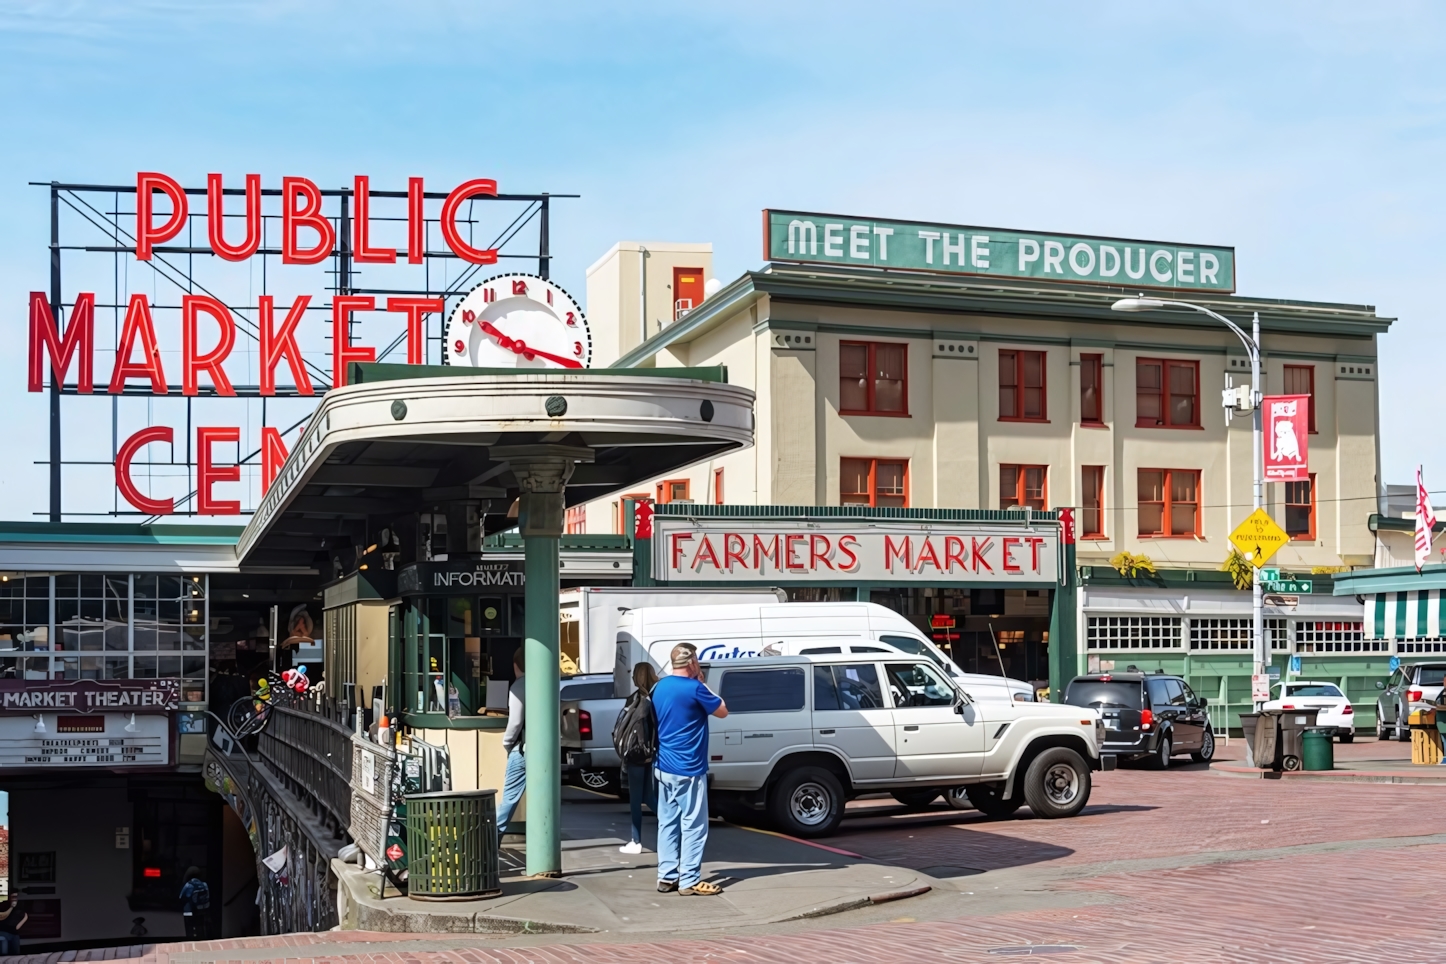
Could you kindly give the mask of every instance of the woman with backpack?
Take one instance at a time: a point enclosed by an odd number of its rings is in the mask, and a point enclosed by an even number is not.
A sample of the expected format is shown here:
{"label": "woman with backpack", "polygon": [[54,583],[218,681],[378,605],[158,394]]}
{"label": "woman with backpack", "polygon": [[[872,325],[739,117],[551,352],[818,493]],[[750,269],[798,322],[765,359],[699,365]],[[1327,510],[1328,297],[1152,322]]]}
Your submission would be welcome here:
{"label": "woman with backpack", "polygon": [[651,664],[645,661],[635,664],[632,674],[636,689],[620,712],[613,736],[614,744],[627,771],[631,816],[631,841],[618,849],[625,854],[642,854],[642,810],[644,803],[656,813],[657,801],[653,770],[657,746],[657,731],[650,696],[658,677]]}

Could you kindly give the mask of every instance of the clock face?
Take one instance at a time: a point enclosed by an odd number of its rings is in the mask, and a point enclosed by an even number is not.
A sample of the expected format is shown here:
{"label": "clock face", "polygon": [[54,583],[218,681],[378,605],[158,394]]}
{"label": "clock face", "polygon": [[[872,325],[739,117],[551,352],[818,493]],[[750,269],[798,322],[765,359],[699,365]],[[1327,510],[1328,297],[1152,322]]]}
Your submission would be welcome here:
{"label": "clock face", "polygon": [[501,368],[569,369],[588,367],[591,356],[591,336],[582,310],[562,288],[535,275],[516,273],[494,277],[475,286],[452,311],[446,327],[446,358],[449,365]]}

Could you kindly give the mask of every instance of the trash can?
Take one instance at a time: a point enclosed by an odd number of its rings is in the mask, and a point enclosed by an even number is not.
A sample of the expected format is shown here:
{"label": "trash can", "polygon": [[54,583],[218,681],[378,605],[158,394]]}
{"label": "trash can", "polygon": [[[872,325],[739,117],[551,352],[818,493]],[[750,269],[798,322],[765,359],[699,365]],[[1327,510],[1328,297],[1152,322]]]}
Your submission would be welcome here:
{"label": "trash can", "polygon": [[1309,727],[1304,730],[1302,741],[1303,745],[1303,769],[1309,771],[1327,771],[1333,769],[1334,727]]}
{"label": "trash can", "polygon": [[424,900],[450,900],[497,896],[501,894],[496,829],[495,790],[483,790],[411,794],[406,797],[407,815],[408,896]]}
{"label": "trash can", "polygon": [[1280,767],[1285,770],[1292,771],[1301,769],[1303,764],[1303,739],[1306,728],[1315,727],[1318,709],[1290,709],[1270,712],[1279,715],[1279,753]]}
{"label": "trash can", "polygon": [[1257,761],[1255,744],[1259,719],[1262,714],[1250,712],[1239,714],[1246,754],[1246,765],[1252,767],[1262,767]]}

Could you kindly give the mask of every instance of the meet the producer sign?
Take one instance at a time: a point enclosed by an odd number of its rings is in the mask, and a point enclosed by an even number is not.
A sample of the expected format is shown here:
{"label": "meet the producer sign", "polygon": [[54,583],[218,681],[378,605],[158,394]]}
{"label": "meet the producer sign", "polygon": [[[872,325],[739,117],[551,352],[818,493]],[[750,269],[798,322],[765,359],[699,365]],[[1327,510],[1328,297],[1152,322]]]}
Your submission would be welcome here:
{"label": "meet the producer sign", "polygon": [[964,583],[1053,583],[1057,577],[1060,532],[1054,522],[1023,526],[994,525],[836,524],[772,522],[762,525],[734,522],[655,518],[653,536],[653,576],[663,582],[734,582],[764,580],[786,582],[949,580]]}

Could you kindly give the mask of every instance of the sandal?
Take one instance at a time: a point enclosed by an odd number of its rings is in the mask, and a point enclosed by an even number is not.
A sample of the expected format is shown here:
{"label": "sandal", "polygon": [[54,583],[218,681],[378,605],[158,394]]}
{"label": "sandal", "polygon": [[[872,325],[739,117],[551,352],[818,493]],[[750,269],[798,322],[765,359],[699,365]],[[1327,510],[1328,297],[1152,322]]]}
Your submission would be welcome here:
{"label": "sandal", "polygon": [[678,892],[680,896],[690,896],[694,895],[709,896],[717,895],[722,893],[723,889],[718,885],[708,881],[700,881],[690,887],[679,890]]}

